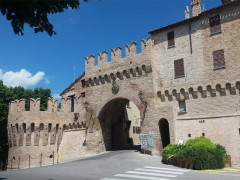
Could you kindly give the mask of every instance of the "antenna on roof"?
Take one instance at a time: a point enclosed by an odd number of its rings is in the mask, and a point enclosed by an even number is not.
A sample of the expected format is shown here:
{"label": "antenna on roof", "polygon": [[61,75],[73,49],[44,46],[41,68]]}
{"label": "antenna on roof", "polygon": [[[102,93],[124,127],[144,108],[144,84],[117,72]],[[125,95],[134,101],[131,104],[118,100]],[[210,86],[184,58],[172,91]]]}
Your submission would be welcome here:
{"label": "antenna on roof", "polygon": [[203,12],[206,11],[204,2],[203,5]]}
{"label": "antenna on roof", "polygon": [[74,96],[75,94],[75,63],[73,63],[73,67],[74,75]]}

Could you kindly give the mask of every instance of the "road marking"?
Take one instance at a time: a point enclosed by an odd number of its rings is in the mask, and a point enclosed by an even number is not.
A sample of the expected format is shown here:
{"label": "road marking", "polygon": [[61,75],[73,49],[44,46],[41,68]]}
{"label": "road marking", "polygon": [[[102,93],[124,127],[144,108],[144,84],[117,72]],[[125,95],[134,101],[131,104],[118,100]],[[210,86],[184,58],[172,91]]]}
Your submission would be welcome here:
{"label": "road marking", "polygon": [[122,179],[110,178],[105,178],[100,180],[124,180],[126,179]]}
{"label": "road marking", "polygon": [[117,174],[113,176],[121,177],[134,178],[149,180],[168,180],[170,179],[162,178],[155,177],[141,176],[134,175],[122,174]]}
{"label": "road marking", "polygon": [[166,170],[173,171],[185,172],[189,172],[190,170],[174,169],[172,168],[162,168],[156,167],[146,166],[143,168],[154,169]]}
{"label": "road marking", "polygon": [[224,168],[224,170],[231,171],[240,171],[240,169],[236,169],[228,168]]}
{"label": "road marking", "polygon": [[134,174],[147,175],[153,176],[168,177],[178,177],[175,175],[170,175],[164,174],[152,173],[146,172],[132,171],[128,171],[124,173]]}
{"label": "road marking", "polygon": [[195,170],[194,172],[202,173],[211,174],[215,174],[229,176],[235,176],[240,177],[240,175],[228,174],[221,173],[217,172],[211,172],[207,171],[209,172],[205,171],[199,171]]}
{"label": "road marking", "polygon": [[185,173],[181,172],[178,172],[164,171],[159,170],[147,169],[138,168],[134,170],[140,171],[153,172],[162,173],[175,174],[181,175]]}

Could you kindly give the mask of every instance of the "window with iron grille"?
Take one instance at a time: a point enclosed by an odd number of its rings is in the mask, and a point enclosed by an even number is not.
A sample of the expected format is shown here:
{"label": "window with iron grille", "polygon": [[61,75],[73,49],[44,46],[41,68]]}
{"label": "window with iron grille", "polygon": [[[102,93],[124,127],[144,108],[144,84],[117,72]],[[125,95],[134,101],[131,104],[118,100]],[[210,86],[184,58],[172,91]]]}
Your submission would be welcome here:
{"label": "window with iron grille", "polygon": [[175,77],[183,77],[184,75],[184,64],[183,59],[178,59],[180,60],[175,60],[174,63]]}
{"label": "window with iron grille", "polygon": [[175,46],[174,33],[174,31],[170,31],[172,32],[168,32],[167,37],[168,35],[168,47],[172,47]]}
{"label": "window with iron grille", "polygon": [[221,30],[220,15],[216,15],[216,16],[209,18],[210,28],[210,32],[211,34],[220,33],[221,31]]}
{"label": "window with iron grille", "polygon": [[221,50],[213,51],[213,63],[214,69],[224,68],[225,66],[225,62],[224,51],[223,49]]}

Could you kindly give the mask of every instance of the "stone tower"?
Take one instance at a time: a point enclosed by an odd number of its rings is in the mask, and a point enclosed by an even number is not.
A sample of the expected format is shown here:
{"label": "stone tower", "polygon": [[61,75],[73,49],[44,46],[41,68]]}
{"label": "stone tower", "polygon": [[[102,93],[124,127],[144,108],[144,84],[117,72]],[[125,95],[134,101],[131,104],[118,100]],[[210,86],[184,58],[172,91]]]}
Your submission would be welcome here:
{"label": "stone tower", "polygon": [[192,0],[191,4],[192,10],[192,15],[194,16],[198,16],[201,12],[201,4],[202,6],[201,0]]}

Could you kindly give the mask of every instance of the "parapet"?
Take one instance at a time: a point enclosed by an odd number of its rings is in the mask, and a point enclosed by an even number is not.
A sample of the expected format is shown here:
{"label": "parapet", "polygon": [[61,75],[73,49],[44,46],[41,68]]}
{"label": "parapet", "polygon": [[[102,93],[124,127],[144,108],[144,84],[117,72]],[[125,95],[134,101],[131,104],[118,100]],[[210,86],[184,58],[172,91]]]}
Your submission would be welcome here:
{"label": "parapet", "polygon": [[[70,97],[61,99],[61,109],[58,109],[58,100],[56,99],[51,99],[49,96],[48,100],[47,109],[44,111],[49,113],[60,112],[67,113],[71,112],[72,104],[72,100]],[[11,101],[9,104],[9,115],[14,114],[19,114],[26,111],[25,108],[25,99],[21,99],[19,100]],[[30,99],[30,112],[37,113],[35,112],[40,112],[40,98],[35,99],[31,98]],[[84,101],[79,99],[81,98],[81,96],[79,97],[74,97],[74,106],[78,105],[80,101]]]}
{"label": "parapet", "polygon": [[[107,66],[116,64],[117,65],[121,63],[128,63],[133,65],[136,64],[140,65],[138,64],[146,63],[146,61],[151,61],[150,55],[153,48],[153,41],[150,37],[145,40],[146,39],[141,39],[141,48],[142,52],[138,54],[137,53],[137,44],[134,40],[132,43],[128,44],[125,45],[126,52],[126,56],[124,59],[122,56],[122,48],[118,47],[114,49],[112,47],[111,52],[111,61],[109,61],[108,56],[108,52],[106,51],[101,52],[103,53],[98,53],[98,63],[95,67],[95,62],[96,60],[94,55],[90,55],[89,57],[85,57],[85,66],[86,76],[93,73],[99,72]],[[114,67],[119,68],[119,65]]]}

